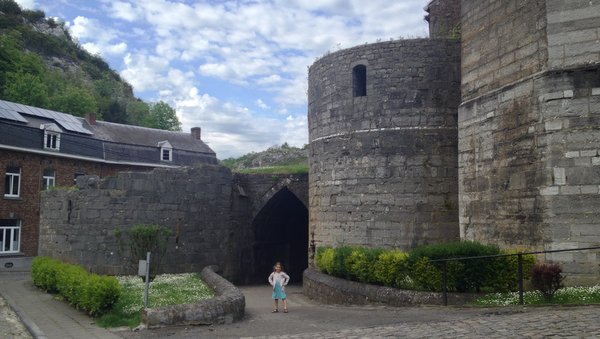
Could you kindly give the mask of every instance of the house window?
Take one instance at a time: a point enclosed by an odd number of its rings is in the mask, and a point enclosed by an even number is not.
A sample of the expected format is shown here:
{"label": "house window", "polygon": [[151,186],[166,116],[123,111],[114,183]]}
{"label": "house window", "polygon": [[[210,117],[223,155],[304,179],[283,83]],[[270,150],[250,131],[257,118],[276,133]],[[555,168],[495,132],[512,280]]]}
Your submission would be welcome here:
{"label": "house window", "polygon": [[45,141],[44,148],[49,149],[55,150],[59,150],[60,139],[60,135],[59,134],[46,131],[45,134]]}
{"label": "house window", "polygon": [[161,151],[161,160],[166,161],[172,161],[172,149],[166,148],[162,148]]}
{"label": "house window", "polygon": [[162,161],[166,161],[171,162],[173,157],[173,148],[169,141],[160,141],[157,146],[160,148],[160,160]]}
{"label": "house window", "polygon": [[44,169],[42,181],[43,190],[46,190],[50,188],[55,186],[55,171],[50,169],[46,169],[45,171]]}
{"label": "house window", "polygon": [[358,65],[353,68],[353,96],[355,97],[366,96],[367,94],[366,79],[367,81],[366,72],[366,65]]}
{"label": "house window", "polygon": [[44,149],[51,150],[60,150],[60,137],[61,129],[55,124],[42,124],[39,128],[44,130],[44,141],[43,143]]}
{"label": "house window", "polygon": [[19,252],[20,248],[20,236],[21,224],[20,220],[10,219],[0,219],[0,254],[7,253],[14,253]]}
{"label": "house window", "polygon": [[20,196],[20,181],[21,171],[20,167],[8,167],[6,171],[5,178],[5,192],[4,197],[15,198]]}

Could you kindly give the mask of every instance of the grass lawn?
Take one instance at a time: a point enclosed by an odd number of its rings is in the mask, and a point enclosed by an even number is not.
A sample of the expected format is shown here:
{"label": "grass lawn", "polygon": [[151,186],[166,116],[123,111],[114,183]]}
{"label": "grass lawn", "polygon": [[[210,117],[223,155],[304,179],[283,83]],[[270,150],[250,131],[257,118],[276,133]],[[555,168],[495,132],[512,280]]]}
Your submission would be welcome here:
{"label": "grass lawn", "polygon": [[[187,273],[185,274],[171,274],[159,275],[150,283],[148,303],[150,308],[154,308],[163,306],[181,304],[192,303],[213,297],[213,292],[200,278],[198,274],[194,273]],[[140,324],[140,318],[143,307],[144,283],[142,277],[132,276],[117,277],[122,288],[122,293],[118,301],[111,311],[97,319],[97,324],[102,327],[115,327],[124,326],[135,327]]]}
{"label": "grass lawn", "polygon": [[[545,300],[542,294],[537,291],[524,292],[524,304],[529,305],[560,304],[572,304],[577,305],[592,304],[596,304],[600,303],[600,285],[589,287],[567,287],[559,289],[554,296],[552,300]],[[519,305],[519,296],[518,292],[510,292],[508,293],[497,293],[488,295],[477,299],[473,304],[484,306],[498,306]]]}

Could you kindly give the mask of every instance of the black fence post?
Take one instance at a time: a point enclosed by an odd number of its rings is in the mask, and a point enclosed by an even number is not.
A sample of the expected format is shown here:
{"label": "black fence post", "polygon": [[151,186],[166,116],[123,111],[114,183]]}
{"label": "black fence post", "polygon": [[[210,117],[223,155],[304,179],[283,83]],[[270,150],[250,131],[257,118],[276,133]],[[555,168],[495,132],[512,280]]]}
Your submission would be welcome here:
{"label": "black fence post", "polygon": [[447,284],[447,263],[446,259],[443,263],[442,281],[443,297],[443,305],[446,306],[448,305],[448,301]]}
{"label": "black fence post", "polygon": [[522,305],[524,304],[524,300],[523,275],[523,258],[522,253],[518,253],[518,276],[519,296],[519,304]]}

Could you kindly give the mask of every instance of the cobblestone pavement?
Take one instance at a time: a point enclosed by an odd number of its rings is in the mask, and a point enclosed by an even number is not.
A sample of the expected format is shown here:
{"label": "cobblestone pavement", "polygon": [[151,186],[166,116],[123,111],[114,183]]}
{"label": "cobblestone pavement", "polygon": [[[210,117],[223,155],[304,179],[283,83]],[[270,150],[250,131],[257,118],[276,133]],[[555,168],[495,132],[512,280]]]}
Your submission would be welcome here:
{"label": "cobblestone pavement", "polygon": [[299,287],[288,287],[290,313],[270,313],[271,303],[269,296],[269,287],[241,287],[242,291],[246,297],[246,315],[243,321],[228,325],[175,327],[118,333],[122,338],[381,338],[385,337],[420,338],[553,338],[600,338],[600,306],[557,307],[515,307],[493,308],[457,307],[396,307],[374,306],[344,306],[320,305],[304,297]]}
{"label": "cobblestone pavement", "polygon": [[32,337],[18,317],[9,306],[4,299],[0,295],[0,338],[24,339],[28,339],[32,338]]}

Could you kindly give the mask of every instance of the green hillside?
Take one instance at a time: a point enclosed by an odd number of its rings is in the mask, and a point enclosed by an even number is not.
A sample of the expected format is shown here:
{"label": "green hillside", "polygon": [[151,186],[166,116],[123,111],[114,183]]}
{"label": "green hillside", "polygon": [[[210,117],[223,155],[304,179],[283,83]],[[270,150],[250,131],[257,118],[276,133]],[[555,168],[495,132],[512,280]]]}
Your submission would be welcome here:
{"label": "green hillside", "polygon": [[132,86],[121,78],[101,57],[88,53],[74,41],[63,23],[46,17],[44,12],[39,10],[25,10],[12,0],[0,0],[0,99],[26,104],[81,116],[89,112],[96,112],[98,119],[112,122],[136,125],[169,130],[180,130],[181,126],[172,107],[162,101],[157,103],[147,103],[134,96]]}

